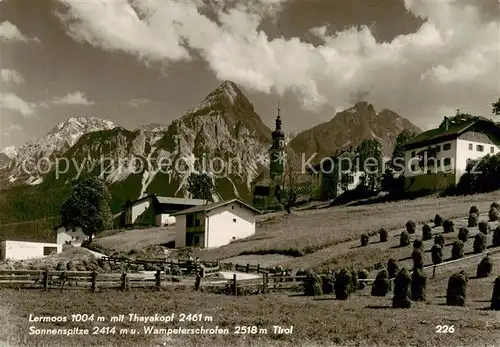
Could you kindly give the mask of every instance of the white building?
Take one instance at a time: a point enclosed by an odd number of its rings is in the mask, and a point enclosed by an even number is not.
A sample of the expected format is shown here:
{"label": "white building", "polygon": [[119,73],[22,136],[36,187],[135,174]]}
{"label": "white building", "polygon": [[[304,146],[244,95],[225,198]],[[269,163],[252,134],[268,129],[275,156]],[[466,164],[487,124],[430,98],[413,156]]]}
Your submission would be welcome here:
{"label": "white building", "polygon": [[66,243],[67,242],[73,244],[80,244],[85,241],[89,238],[86,234],[85,235],[80,227],[75,228],[75,230],[67,229],[62,226],[58,226],[53,229],[57,232],[57,236],[56,243],[62,245]]}
{"label": "white building", "polygon": [[176,227],[176,237],[175,244],[176,248],[191,246],[200,246],[206,248],[212,248],[226,245],[235,240],[245,238],[255,234],[255,219],[261,212],[249,205],[237,199],[213,203],[206,205],[194,207],[174,214],[177,220]]}
{"label": "white building", "polygon": [[124,222],[126,226],[131,225],[152,225],[161,226],[175,224],[175,217],[171,214],[196,206],[206,204],[206,200],[200,199],[189,199],[159,196],[152,194],[129,203],[124,206]]}
{"label": "white building", "polygon": [[40,258],[47,256],[54,253],[58,253],[62,252],[62,245],[53,243],[28,242],[20,241],[10,241],[9,240],[0,242],[0,260],[3,261],[8,259],[13,260],[22,260]]}
{"label": "white building", "polygon": [[426,131],[404,144],[405,156],[404,161],[405,191],[432,190],[440,190],[452,185],[457,184],[464,173],[470,160],[475,160],[487,155],[496,155],[500,149],[500,128],[493,122],[485,118],[477,117],[467,121],[451,124],[449,119],[445,117],[440,127]]}

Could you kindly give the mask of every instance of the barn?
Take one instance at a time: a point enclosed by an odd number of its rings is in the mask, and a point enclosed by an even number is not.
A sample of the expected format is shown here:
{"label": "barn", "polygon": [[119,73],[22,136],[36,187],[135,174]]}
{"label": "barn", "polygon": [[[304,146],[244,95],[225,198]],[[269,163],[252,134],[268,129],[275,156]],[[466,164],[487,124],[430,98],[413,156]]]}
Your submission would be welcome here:
{"label": "barn", "polygon": [[62,245],[55,243],[29,242],[23,241],[4,240],[0,242],[0,260],[3,261],[8,259],[13,260],[23,260],[43,257],[54,253],[58,253],[62,252]]}

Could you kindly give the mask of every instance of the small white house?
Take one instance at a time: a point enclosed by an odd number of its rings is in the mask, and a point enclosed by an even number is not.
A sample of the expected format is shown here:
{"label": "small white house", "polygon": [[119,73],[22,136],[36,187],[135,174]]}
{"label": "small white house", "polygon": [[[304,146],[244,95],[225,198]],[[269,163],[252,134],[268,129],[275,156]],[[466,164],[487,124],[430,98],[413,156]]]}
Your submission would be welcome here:
{"label": "small white house", "polygon": [[58,226],[53,229],[57,232],[57,238],[56,243],[62,245],[66,243],[66,242],[74,244],[77,243],[81,243],[85,241],[89,238],[86,234],[85,235],[80,227],[75,228],[75,230],[67,229],[62,226]]}
{"label": "small white house", "polygon": [[3,261],[8,259],[13,260],[24,260],[28,259],[41,258],[49,255],[54,253],[58,253],[62,252],[62,245],[54,243],[27,242],[21,241],[13,241],[8,240],[0,242],[0,260]]}
{"label": "small white house", "polygon": [[438,128],[423,132],[404,144],[405,158],[405,168],[405,191],[432,190],[439,190],[458,183],[461,176],[465,173],[469,161],[481,158],[488,154],[493,155],[500,153],[500,129],[493,121],[480,117],[475,117],[469,120],[458,123],[451,123],[446,116]]}
{"label": "small white house", "polygon": [[261,212],[253,207],[237,199],[213,203],[201,206],[197,206],[174,214],[177,220],[176,227],[176,233],[175,248],[190,246],[200,246],[206,248],[214,248],[229,244],[232,241],[248,237],[255,234],[255,222],[256,218]]}

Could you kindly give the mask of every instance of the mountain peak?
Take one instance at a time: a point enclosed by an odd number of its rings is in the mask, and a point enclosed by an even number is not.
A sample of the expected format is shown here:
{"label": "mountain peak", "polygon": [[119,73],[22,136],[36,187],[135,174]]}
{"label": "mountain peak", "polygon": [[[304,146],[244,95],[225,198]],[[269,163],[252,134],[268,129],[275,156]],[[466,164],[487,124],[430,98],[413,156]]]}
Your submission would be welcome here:
{"label": "mountain peak", "polygon": [[102,128],[102,130],[111,129],[115,127],[114,123],[108,120],[103,119],[96,117],[71,117],[66,120],[61,122],[52,129],[48,134],[53,134],[61,131],[62,130],[70,128],[74,129],[78,129],[97,128],[97,129]]}
{"label": "mountain peak", "polygon": [[5,147],[0,153],[2,153],[8,157],[8,158],[13,159],[17,154],[18,149],[14,146],[7,146],[9,147]]}

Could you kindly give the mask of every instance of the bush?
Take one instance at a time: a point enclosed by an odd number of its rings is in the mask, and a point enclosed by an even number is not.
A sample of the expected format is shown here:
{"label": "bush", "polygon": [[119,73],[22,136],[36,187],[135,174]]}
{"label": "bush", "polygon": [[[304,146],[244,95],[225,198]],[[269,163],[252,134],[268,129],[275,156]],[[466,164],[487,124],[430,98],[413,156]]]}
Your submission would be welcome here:
{"label": "bush", "polygon": [[[369,272],[365,269],[358,271],[357,276],[358,280],[361,279],[367,279],[369,275]],[[365,288],[366,284],[366,282],[362,281],[358,281],[358,289],[361,290]]]}
{"label": "bush", "polygon": [[498,276],[495,281],[494,284],[491,302],[491,309],[494,310],[500,310],[500,276]]}
{"label": "bush", "polygon": [[487,239],[485,235],[481,233],[477,233],[474,239],[473,248],[475,254],[481,253],[486,249],[487,245]]}
{"label": "bush", "polygon": [[464,306],[466,298],[466,290],[468,278],[464,271],[462,271],[459,273],[453,274],[450,278],[448,282],[447,294],[446,301],[446,305],[453,306]]}
{"label": "bush", "polygon": [[409,220],[406,224],[406,229],[409,234],[414,234],[416,231],[416,224],[413,220]]}
{"label": "bush", "polygon": [[422,269],[423,267],[424,257],[424,253],[422,249],[414,249],[412,253],[413,265],[413,269]]}
{"label": "bush", "polygon": [[413,248],[416,249],[422,249],[422,250],[424,249],[424,245],[422,240],[418,238],[414,240],[413,244]]}
{"label": "bush", "polygon": [[396,260],[391,258],[391,259],[388,260],[387,267],[389,278],[395,278],[397,274],[399,271],[399,267]]}
{"label": "bush", "polygon": [[392,303],[393,308],[411,308],[410,294],[411,288],[410,289],[411,283],[411,278],[407,270],[404,268],[399,272],[394,281],[394,295]]}
{"label": "bush", "polygon": [[334,279],[332,275],[328,274],[323,274],[322,276],[321,274],[322,286],[322,294],[331,294],[333,293],[334,283]]}
{"label": "bush", "polygon": [[500,245],[500,227],[497,227],[494,231],[492,239],[492,243],[494,247],[499,247]]}
{"label": "bush", "polygon": [[422,228],[422,238],[424,241],[432,239],[432,229],[428,224],[424,224]]}
{"label": "bush", "polygon": [[437,227],[442,226],[443,220],[443,218],[438,214],[437,213],[434,219],[434,225]]}
{"label": "bush", "polygon": [[493,202],[490,206],[490,210],[491,208],[500,209],[500,204],[497,202]]}
{"label": "bush", "polygon": [[454,232],[454,222],[450,220],[445,220],[442,225],[443,227],[443,232],[446,233],[450,233]]}
{"label": "bush", "polygon": [[489,256],[485,256],[478,265],[477,268],[476,276],[479,278],[483,278],[487,277],[492,274],[493,264],[491,259]]}
{"label": "bush", "polygon": [[389,235],[387,230],[383,228],[382,227],[379,231],[380,238],[380,242],[386,242],[388,241],[388,237]]}
{"label": "bush", "polygon": [[317,275],[314,271],[310,270],[308,270],[306,275],[306,279],[304,282],[304,295],[307,296],[318,296],[323,294],[322,291],[322,286],[323,282],[321,277]]}
{"label": "bush", "polygon": [[469,234],[469,230],[466,228],[460,228],[458,234],[458,239],[465,243],[466,242],[467,242]]}
{"label": "bush", "polygon": [[469,212],[469,216],[470,214],[474,214],[478,215],[479,213],[478,207],[474,205],[475,206],[471,206]]}
{"label": "bush", "polygon": [[65,271],[66,269],[66,264],[63,262],[58,262],[57,266],[56,267],[56,271]]}
{"label": "bush", "polygon": [[75,263],[76,262],[70,261],[66,264],[66,270],[69,271],[76,271],[77,267]]}
{"label": "bush", "polygon": [[452,260],[463,258],[464,254],[464,243],[460,240],[458,240],[453,243],[453,244],[451,252],[452,256]]}
{"label": "bush", "polygon": [[361,246],[367,246],[369,243],[369,236],[366,234],[362,234],[361,237]]}
{"label": "bush", "polygon": [[443,235],[436,235],[434,239],[434,243],[437,244],[438,244],[442,247],[444,247],[445,243],[445,240]]}
{"label": "bush", "polygon": [[405,247],[409,245],[410,245],[410,237],[408,232],[407,231],[403,231],[400,236],[400,245],[401,247]]}
{"label": "bush", "polygon": [[431,255],[433,264],[436,265],[442,263],[443,259],[443,248],[440,244],[436,244],[432,247],[431,251]]}
{"label": "bush", "polygon": [[494,208],[490,208],[488,215],[489,219],[490,222],[497,221],[500,219],[500,213],[498,209],[499,208],[492,207]]}
{"label": "bush", "polygon": [[372,296],[384,297],[388,294],[390,287],[390,285],[389,274],[387,270],[382,270],[378,272],[378,273],[372,286],[371,293]]}
{"label": "bush", "polygon": [[468,223],[467,227],[476,227],[478,224],[478,218],[479,218],[478,214],[474,213],[470,213],[468,219]]}
{"label": "bush", "polygon": [[343,269],[335,275],[335,284],[334,289],[336,298],[339,300],[347,300],[351,293],[355,292],[358,284],[354,282],[356,278],[350,269]]}
{"label": "bush", "polygon": [[427,277],[422,269],[417,269],[412,273],[411,278],[411,296],[413,301],[425,301],[426,297],[426,296],[425,292],[426,288]]}
{"label": "bush", "polygon": [[480,232],[486,235],[487,233],[488,235],[491,230],[491,228],[488,222],[486,221],[480,221],[478,224],[478,228]]}

